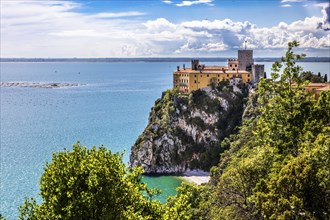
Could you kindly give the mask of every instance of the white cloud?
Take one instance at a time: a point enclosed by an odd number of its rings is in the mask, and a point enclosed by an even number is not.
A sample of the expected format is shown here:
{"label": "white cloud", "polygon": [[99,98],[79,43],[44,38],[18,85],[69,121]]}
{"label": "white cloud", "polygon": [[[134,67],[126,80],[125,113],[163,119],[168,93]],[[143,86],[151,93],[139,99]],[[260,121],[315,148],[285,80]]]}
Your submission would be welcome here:
{"label": "white cloud", "polygon": [[330,5],[330,3],[322,2],[324,3],[317,3],[313,4],[313,6],[318,7],[324,8]]}
{"label": "white cloud", "polygon": [[291,7],[291,5],[289,4],[283,4],[285,5],[281,5],[281,7]]}
{"label": "white cloud", "polygon": [[162,3],[168,4],[172,4],[173,2],[169,0],[165,0],[161,2],[164,2]]}
{"label": "white cloud", "polygon": [[[164,18],[145,21],[134,19],[128,19],[127,16],[138,16],[144,13],[131,11],[118,13],[108,12],[89,15],[77,12],[81,5],[65,1],[1,1],[2,12],[1,18],[1,57],[115,57],[138,56],[192,56],[197,55],[214,56],[243,47],[244,41],[248,40],[248,47],[261,51],[267,50],[271,51],[282,50],[287,47],[288,41],[299,40],[302,48],[308,50],[316,50],[326,54],[330,47],[330,31],[323,31],[327,24],[328,15],[326,10],[328,6],[322,7],[323,17],[309,17],[289,23],[281,22],[277,25],[272,27],[260,27],[247,21],[234,21],[230,19],[216,20],[194,20],[182,22],[172,22]],[[316,29],[322,22],[322,28]],[[122,18],[120,19],[104,19],[106,18]]]}
{"label": "white cloud", "polygon": [[307,0],[281,0],[281,3],[292,2],[304,2]]}
{"label": "white cloud", "polygon": [[92,16],[92,17],[99,18],[115,18],[126,17],[139,16],[144,15],[146,14],[141,12],[135,11],[129,11],[127,12],[110,13],[99,13]]}
{"label": "white cloud", "polygon": [[180,3],[179,3],[175,5],[180,7],[185,6],[190,6],[200,4],[205,4],[210,6],[214,6],[215,5],[211,3],[215,0],[196,0],[194,1],[183,1]]}
{"label": "white cloud", "polygon": [[67,30],[59,32],[53,33],[49,33],[49,35],[59,36],[66,37],[96,37],[105,36],[105,35],[101,33],[91,29],[86,29],[88,30]]}
{"label": "white cloud", "polygon": [[319,22],[317,26],[318,29],[322,29],[328,31],[330,31],[330,3],[317,3],[319,4],[314,4],[315,7],[321,7],[322,9],[323,21]]}
{"label": "white cloud", "polygon": [[170,22],[164,18],[158,18],[158,19],[150,21],[148,21],[145,23],[142,24],[145,25],[147,27],[148,31],[153,32],[171,31],[173,31],[175,30],[177,26],[174,24]]}

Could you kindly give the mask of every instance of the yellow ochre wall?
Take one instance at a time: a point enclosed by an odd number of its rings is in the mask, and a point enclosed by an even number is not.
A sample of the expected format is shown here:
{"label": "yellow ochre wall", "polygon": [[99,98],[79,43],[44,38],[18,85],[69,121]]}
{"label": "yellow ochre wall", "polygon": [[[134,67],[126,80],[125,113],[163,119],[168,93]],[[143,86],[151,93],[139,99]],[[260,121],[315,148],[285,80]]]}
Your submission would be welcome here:
{"label": "yellow ochre wall", "polygon": [[231,78],[235,75],[235,77],[239,77],[242,79],[243,83],[247,83],[251,81],[252,79],[252,74],[247,72],[243,73],[239,73],[232,71],[224,73],[215,72],[206,72],[200,73],[200,71],[191,71],[189,72],[175,72],[173,75],[173,84],[175,89],[179,89],[179,91],[184,92],[188,92],[203,88],[209,87],[212,82],[216,84],[218,84],[222,81],[227,80]]}

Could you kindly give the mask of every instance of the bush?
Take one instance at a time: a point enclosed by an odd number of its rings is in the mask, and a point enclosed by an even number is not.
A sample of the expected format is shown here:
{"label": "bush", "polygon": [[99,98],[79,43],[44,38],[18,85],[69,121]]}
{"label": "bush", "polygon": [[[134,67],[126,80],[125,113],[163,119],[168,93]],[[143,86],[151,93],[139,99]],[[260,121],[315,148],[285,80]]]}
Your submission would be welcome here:
{"label": "bush", "polygon": [[55,153],[53,155],[51,163],[47,163],[40,181],[40,194],[42,198],[42,203],[37,205],[34,200],[26,200],[24,205],[20,207],[21,219],[129,219],[133,216],[137,218],[149,219],[160,217],[160,204],[156,202],[151,202],[148,196],[143,196],[143,192],[151,192],[141,180],[142,169],[138,168],[134,169],[129,172],[122,161],[122,155],[118,153],[114,154],[109,150],[104,147],[88,149],[78,143],[74,144],[71,151],[67,150]]}

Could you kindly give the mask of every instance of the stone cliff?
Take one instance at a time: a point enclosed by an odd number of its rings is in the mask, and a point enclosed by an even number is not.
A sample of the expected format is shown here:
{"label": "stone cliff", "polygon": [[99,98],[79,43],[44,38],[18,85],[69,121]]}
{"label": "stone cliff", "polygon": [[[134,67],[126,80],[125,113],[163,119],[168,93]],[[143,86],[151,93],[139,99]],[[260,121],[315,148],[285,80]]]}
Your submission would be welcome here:
{"label": "stone cliff", "polygon": [[142,166],[146,174],[160,174],[181,173],[190,169],[201,169],[208,170],[211,166],[216,165],[219,161],[219,154],[224,150],[219,143],[230,134],[234,133],[236,127],[241,121],[248,91],[246,87],[242,85],[232,85],[224,82],[219,86],[212,89],[194,91],[188,94],[183,94],[173,90],[169,90],[163,93],[161,98],[156,101],[154,106],[151,110],[149,117],[148,125],[132,147],[130,158],[130,167]]}

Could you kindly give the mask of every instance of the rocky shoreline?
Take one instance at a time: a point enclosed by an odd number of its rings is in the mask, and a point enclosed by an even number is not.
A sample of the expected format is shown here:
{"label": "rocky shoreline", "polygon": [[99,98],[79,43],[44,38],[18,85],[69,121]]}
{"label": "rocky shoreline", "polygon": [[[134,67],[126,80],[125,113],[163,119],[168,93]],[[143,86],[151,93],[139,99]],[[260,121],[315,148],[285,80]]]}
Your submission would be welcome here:
{"label": "rocky shoreline", "polygon": [[39,88],[57,88],[74,87],[81,86],[81,84],[75,83],[49,83],[31,82],[1,82],[0,85],[0,87],[22,87]]}

